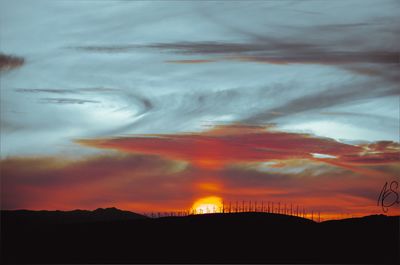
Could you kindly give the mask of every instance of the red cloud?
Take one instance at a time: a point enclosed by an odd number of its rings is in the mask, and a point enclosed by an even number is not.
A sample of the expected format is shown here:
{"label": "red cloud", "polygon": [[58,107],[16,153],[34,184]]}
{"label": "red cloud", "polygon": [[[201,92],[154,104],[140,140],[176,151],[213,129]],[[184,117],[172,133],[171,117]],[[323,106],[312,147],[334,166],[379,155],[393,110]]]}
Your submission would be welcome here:
{"label": "red cloud", "polygon": [[19,67],[23,65],[25,61],[24,58],[14,56],[10,55],[5,55],[7,54],[0,53],[0,71],[5,71],[13,69]]}
{"label": "red cloud", "polygon": [[[342,143],[326,138],[320,138],[307,134],[292,133],[276,131],[269,127],[232,125],[234,126],[218,126],[208,131],[201,133],[180,134],[146,135],[127,137],[78,140],[80,144],[99,148],[114,149],[125,152],[159,155],[171,159],[178,159],[188,161],[198,166],[206,168],[218,168],[230,163],[293,159],[306,159],[319,160],[334,164],[362,164],[395,162],[399,155],[399,145],[389,142],[382,142],[364,146],[356,146]],[[312,153],[324,154],[337,157],[332,159],[320,159],[313,157]]]}
{"label": "red cloud", "polygon": [[[383,184],[394,177],[399,168],[394,159],[399,153],[399,144],[388,142],[379,142],[367,145],[356,146],[344,144],[325,138],[319,138],[309,135],[274,131],[270,128],[254,126],[218,126],[206,132],[194,134],[160,135],[145,135],[134,137],[79,140],[83,144],[108,149],[115,149],[123,152],[72,160],[58,157],[48,158],[10,158],[1,160],[1,209],[25,208],[34,209],[73,209],[77,208],[92,209],[99,207],[116,207],[139,212],[150,211],[164,211],[188,209],[196,199],[208,196],[219,196],[225,201],[271,201],[297,204],[332,216],[340,212],[346,212],[358,215],[380,213],[376,201]],[[314,158],[311,153],[327,154],[337,158]],[[390,212],[399,214],[399,208]],[[184,160],[190,163],[186,163],[175,160]]]}
{"label": "red cloud", "polygon": [[178,176],[184,168],[180,163],[175,161],[169,161],[153,156],[113,154],[109,155],[96,156],[74,160],[59,157],[27,158],[10,158],[1,160],[1,209],[12,209],[24,208],[33,209],[74,209],[78,208],[93,209],[100,207],[116,207],[139,211],[144,211],[150,209],[182,209],[187,207],[187,200],[191,201],[192,188],[192,178],[188,176],[184,178]]}
{"label": "red cloud", "polygon": [[[317,161],[301,160],[285,160],[285,165],[279,168],[271,168],[265,171],[260,171],[256,167],[239,165],[226,167],[218,170],[186,166],[176,161],[170,161],[153,156],[112,154],[105,156],[96,156],[78,160],[71,160],[63,158],[10,158],[1,161],[2,184],[1,189],[1,209],[46,209],[50,210],[93,209],[100,207],[116,207],[138,212],[184,210],[190,208],[194,201],[202,197],[213,196],[221,197],[226,202],[272,201],[281,203],[282,207],[291,203],[305,207],[309,210],[321,211],[326,218],[331,218],[341,212],[362,215],[380,213],[380,208],[376,206],[376,200],[385,181],[390,180],[391,170],[399,172],[397,167],[390,169],[381,165],[377,175],[362,175]],[[399,214],[399,208],[392,208],[389,214]],[[315,171],[318,175],[309,174]]]}

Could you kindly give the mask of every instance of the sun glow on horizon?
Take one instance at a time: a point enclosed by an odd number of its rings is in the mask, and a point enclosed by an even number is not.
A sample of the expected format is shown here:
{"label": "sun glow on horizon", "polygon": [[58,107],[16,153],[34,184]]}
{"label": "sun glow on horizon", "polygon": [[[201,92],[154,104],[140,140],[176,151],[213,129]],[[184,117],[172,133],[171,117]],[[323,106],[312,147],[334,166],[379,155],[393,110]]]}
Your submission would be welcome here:
{"label": "sun glow on horizon", "polygon": [[211,196],[207,197],[201,198],[194,202],[194,203],[192,207],[193,212],[197,214],[214,213],[221,212],[221,210],[223,206],[222,200],[220,197],[214,196]]}

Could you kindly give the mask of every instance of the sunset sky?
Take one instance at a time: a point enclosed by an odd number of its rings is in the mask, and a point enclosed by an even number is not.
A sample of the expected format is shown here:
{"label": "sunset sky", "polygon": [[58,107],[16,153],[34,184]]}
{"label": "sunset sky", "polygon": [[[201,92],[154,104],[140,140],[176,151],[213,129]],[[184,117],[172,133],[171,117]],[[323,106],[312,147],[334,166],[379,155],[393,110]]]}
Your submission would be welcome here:
{"label": "sunset sky", "polygon": [[[99,207],[114,207],[139,212],[182,210],[191,208],[196,200],[214,195],[225,201],[269,201],[300,205],[310,210],[319,211],[326,216],[381,214],[377,199],[385,182],[400,181],[400,49],[400,2],[395,0],[321,1],[43,1],[1,0],[0,4],[1,170],[1,209],[95,209]],[[399,204],[388,209],[390,215],[400,214]]]}

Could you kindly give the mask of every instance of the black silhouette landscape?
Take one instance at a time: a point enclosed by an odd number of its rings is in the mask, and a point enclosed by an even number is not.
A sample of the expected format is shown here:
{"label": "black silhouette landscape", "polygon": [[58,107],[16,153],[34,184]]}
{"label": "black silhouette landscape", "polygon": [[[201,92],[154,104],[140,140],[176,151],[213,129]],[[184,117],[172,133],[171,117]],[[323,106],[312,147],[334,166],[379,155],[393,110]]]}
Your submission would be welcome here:
{"label": "black silhouette landscape", "polygon": [[318,263],[397,264],[399,260],[399,216],[376,215],[349,219],[327,221],[319,223],[299,217],[277,214],[256,212],[192,215],[181,217],[169,217],[153,218],[113,208],[90,211],[77,210],[68,212],[54,211],[1,211],[1,262],[6,264],[19,263],[173,263]]}

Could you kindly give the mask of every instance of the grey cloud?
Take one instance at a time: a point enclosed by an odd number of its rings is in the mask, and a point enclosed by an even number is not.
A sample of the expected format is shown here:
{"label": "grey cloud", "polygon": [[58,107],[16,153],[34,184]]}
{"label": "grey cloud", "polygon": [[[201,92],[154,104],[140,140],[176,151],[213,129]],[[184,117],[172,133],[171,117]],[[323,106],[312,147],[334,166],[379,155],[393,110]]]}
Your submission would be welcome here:
{"label": "grey cloud", "polygon": [[112,88],[104,88],[98,87],[100,88],[93,87],[95,88],[87,88],[67,89],[53,89],[55,88],[43,89],[23,88],[15,89],[16,92],[23,93],[45,93],[64,94],[77,94],[83,92],[113,92],[120,91],[120,89]]}
{"label": "grey cloud", "polygon": [[127,94],[129,101],[132,100],[139,104],[141,106],[142,112],[143,113],[147,112],[154,108],[154,106],[152,102],[149,98],[139,95]]}
{"label": "grey cloud", "polygon": [[354,30],[354,28],[361,27],[370,26],[373,24],[364,22],[360,22],[358,23],[348,23],[328,24],[320,25],[314,28],[318,28],[322,30],[335,30],[340,29],[338,30],[347,29]]}
{"label": "grey cloud", "polygon": [[97,52],[110,53],[114,53],[127,52],[135,49],[141,46],[137,45],[91,45],[89,46],[79,46],[71,47],[69,48],[73,49],[90,52]]}
{"label": "grey cloud", "polygon": [[[341,23],[327,23],[315,25],[308,27],[290,24],[291,25],[276,25],[276,27],[283,29],[303,32],[309,35],[314,35],[318,33],[323,34],[325,33],[330,35],[333,34],[338,34],[342,35],[350,33],[347,31],[361,30],[365,30],[374,27],[381,26],[390,25],[389,21],[384,20],[380,19],[382,20],[377,20],[365,22]],[[346,36],[346,39],[351,39],[351,36]]]}
{"label": "grey cloud", "polygon": [[294,99],[285,103],[278,107],[265,110],[242,120],[245,123],[256,123],[269,121],[277,118],[276,115],[271,115],[271,113],[282,113],[281,117],[301,112],[325,108],[337,105],[349,103],[362,99],[370,99],[378,97],[397,95],[400,93],[398,86],[393,86],[386,88],[380,88],[380,83],[378,82],[373,83],[369,82],[364,82],[362,83],[349,84],[344,87],[334,88],[329,88],[322,91]]}
{"label": "grey cloud", "polygon": [[100,101],[90,100],[83,99],[69,98],[42,98],[41,97],[40,102],[44,103],[53,104],[78,104],[95,103],[100,103]]}
{"label": "grey cloud", "polygon": [[381,115],[377,115],[364,113],[351,112],[341,111],[323,111],[318,114],[325,115],[331,116],[329,115],[336,116],[346,116],[363,118],[367,118],[385,120],[392,120],[392,119]]}
{"label": "grey cloud", "polygon": [[182,54],[204,54],[209,55],[216,54],[231,55],[222,59],[228,59],[247,61],[271,63],[305,63],[328,64],[343,64],[366,63],[397,64],[399,61],[400,52],[396,51],[379,50],[359,51],[342,51],[321,45],[297,42],[287,42],[276,40],[271,40],[267,42],[239,43],[205,42],[189,42],[152,44],[147,47],[152,48],[166,50]]}
{"label": "grey cloud", "polygon": [[[142,109],[141,113],[145,113],[155,107],[154,106],[150,99],[141,95],[132,93],[127,88],[126,90],[115,88],[110,88],[95,87],[91,88],[64,89],[15,89],[16,92],[23,93],[42,94],[40,93],[57,94],[71,94],[94,93],[111,93],[124,98],[128,101],[129,105],[120,109],[120,110],[129,108],[133,104],[138,105]],[[41,101],[47,103],[75,103],[79,104],[86,103],[99,103],[99,101],[90,100],[86,100],[66,98],[42,98]]]}
{"label": "grey cloud", "polygon": [[91,88],[78,88],[77,91],[84,92],[117,92],[122,90],[118,88],[108,88],[98,87],[95,87]]}
{"label": "grey cloud", "polygon": [[[29,126],[32,130],[21,132],[21,140],[7,141],[8,149],[31,152],[31,143],[41,136],[31,136],[33,132],[45,129],[54,139],[111,134],[153,133],[202,130],[204,124],[271,121],[280,125],[296,123],[300,126],[310,121],[329,121],[369,127],[361,133],[347,136],[351,138],[371,139],[372,131],[387,137],[382,131],[392,132],[394,127],[393,114],[384,106],[376,110],[378,115],[388,117],[384,126],[371,126],[370,120],[381,118],[370,116],[363,118],[347,115],[341,120],[335,115],[320,115],[320,111],[354,111],[346,107],[361,100],[376,102],[354,110],[363,113],[370,113],[369,105],[393,105],[393,97],[378,98],[395,94],[399,83],[398,48],[394,45],[399,38],[399,24],[394,5],[388,1],[376,4],[372,1],[366,4],[355,1],[347,3],[312,1],[272,2],[266,1],[225,3],[221,2],[190,2],[180,5],[145,2],[134,5],[116,2],[109,6],[80,7],[66,2],[62,4],[44,2],[30,9],[27,16],[17,10],[25,6],[15,3],[7,4],[9,16],[3,18],[10,26],[2,31],[4,51],[24,56],[30,63],[15,72],[2,76],[2,117],[8,121]],[[20,116],[6,111],[11,110],[34,110]],[[39,121],[33,113],[49,114],[46,121]],[[56,148],[44,148],[38,154],[59,148],[49,140],[46,144]],[[337,132],[339,138],[346,138],[345,132]],[[188,64],[164,63],[168,61],[185,62]],[[55,104],[64,104],[65,108],[54,108]],[[109,118],[108,124],[102,121],[103,116]],[[91,125],[82,129],[82,123]],[[23,147],[14,147],[24,141]],[[66,11],[53,13],[54,9]],[[272,88],[277,83],[282,87]]]}
{"label": "grey cloud", "polygon": [[317,49],[316,45],[304,43],[297,43],[283,42],[275,40],[271,40],[268,42],[256,42],[240,43],[218,42],[188,42],[166,43],[161,43],[151,44],[146,47],[156,49],[169,50],[177,53],[188,54],[237,54],[241,53],[242,54],[258,52],[271,52],[293,50],[297,49],[302,50],[308,50]]}
{"label": "grey cloud", "polygon": [[[400,64],[398,63],[394,63],[392,64],[386,65],[385,64],[383,68],[382,65],[377,65],[371,66],[373,65],[363,66],[362,64],[356,65],[351,65],[343,67],[345,69],[360,75],[363,75],[371,77],[377,77],[381,79],[382,81],[386,81],[390,83],[395,84],[400,88],[399,84],[400,80],[400,75],[398,74],[400,70]],[[400,63],[400,53],[398,59]]]}
{"label": "grey cloud", "polygon": [[73,93],[76,91],[69,89],[17,89],[14,91],[21,93],[47,93],[62,94]]}

